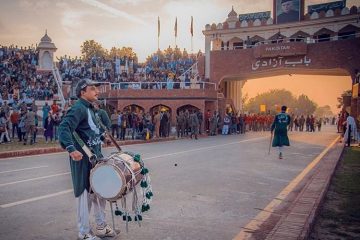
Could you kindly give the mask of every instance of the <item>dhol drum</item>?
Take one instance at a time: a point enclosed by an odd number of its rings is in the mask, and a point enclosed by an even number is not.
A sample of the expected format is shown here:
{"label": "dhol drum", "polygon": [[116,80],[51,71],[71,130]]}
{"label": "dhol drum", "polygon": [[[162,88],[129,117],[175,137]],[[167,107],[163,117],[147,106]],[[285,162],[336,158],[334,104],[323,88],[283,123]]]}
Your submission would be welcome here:
{"label": "dhol drum", "polygon": [[95,194],[106,200],[111,201],[115,201],[119,199],[123,196],[127,194],[132,188],[136,186],[143,177],[141,173],[141,166],[138,162],[134,161],[133,156],[123,152],[120,152],[112,154],[108,157],[97,163],[95,167],[91,170],[90,177],[90,181],[91,187]]}

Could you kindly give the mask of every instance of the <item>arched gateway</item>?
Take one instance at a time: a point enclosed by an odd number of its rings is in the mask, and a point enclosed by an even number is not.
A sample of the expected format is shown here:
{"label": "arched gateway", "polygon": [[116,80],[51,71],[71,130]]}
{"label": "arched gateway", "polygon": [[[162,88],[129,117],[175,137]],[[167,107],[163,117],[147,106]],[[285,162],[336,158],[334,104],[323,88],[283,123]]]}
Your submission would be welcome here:
{"label": "arched gateway", "polygon": [[[360,69],[360,8],[354,6],[349,9],[345,5],[323,4],[315,7],[309,6],[309,11],[306,15],[299,14],[299,18],[282,24],[276,24],[276,5],[278,1],[274,0],[274,11],[273,16],[268,12],[237,15],[233,8],[225,22],[220,24],[207,24],[203,33],[205,37],[205,56],[199,64],[206,78],[211,82],[216,83],[227,101],[234,105],[235,109],[242,110],[241,101],[242,97],[241,90],[245,82],[251,79],[289,74],[348,76],[352,78],[354,94],[351,104],[351,113],[357,117],[360,112],[360,103],[358,86],[359,78],[358,69]],[[300,13],[304,13],[304,2],[298,0],[299,4],[298,9]],[[219,40],[226,47],[218,46]],[[323,11],[323,9],[328,9],[328,13]],[[320,11],[317,16],[315,11]],[[242,44],[237,44],[242,39]],[[240,20],[241,24],[237,24]]]}
{"label": "arched gateway", "polygon": [[[292,16],[287,22],[281,17],[281,24],[276,23],[282,13],[277,13],[281,8],[277,6],[282,1],[274,0],[273,15],[269,12],[242,14],[238,15],[233,8],[224,23],[217,23],[207,24],[203,33],[205,37],[205,56],[199,57],[197,64],[198,75],[203,79],[199,88],[179,89],[127,89],[105,86],[101,96],[118,109],[134,104],[143,107],[145,112],[150,111],[154,105],[166,105],[175,112],[180,106],[191,105],[199,109],[203,112],[218,110],[223,113],[230,106],[236,112],[241,110],[241,89],[245,81],[249,79],[287,74],[333,75],[350,76],[352,80],[354,93],[351,102],[351,113],[357,117],[360,112],[360,103],[358,82],[360,74],[356,73],[360,66],[360,8],[355,7],[347,8],[342,0],[337,4],[326,3],[314,6],[308,6],[308,12],[304,15],[304,0],[297,0],[298,17]],[[171,125],[175,126],[176,114],[171,114]]]}

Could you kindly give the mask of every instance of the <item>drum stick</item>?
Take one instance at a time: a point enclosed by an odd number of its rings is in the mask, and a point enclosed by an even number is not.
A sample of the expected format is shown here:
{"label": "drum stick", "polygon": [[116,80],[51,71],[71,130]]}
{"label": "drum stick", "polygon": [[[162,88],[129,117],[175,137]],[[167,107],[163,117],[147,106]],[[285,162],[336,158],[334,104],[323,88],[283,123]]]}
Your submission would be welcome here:
{"label": "drum stick", "polygon": [[121,148],[113,137],[110,133],[107,128],[102,122],[100,118],[95,114],[95,118],[99,124],[103,129],[105,131],[106,135],[108,135],[110,139],[116,147],[120,153],[122,150]]}
{"label": "drum stick", "polygon": [[105,129],[106,134],[107,134],[114,145],[115,145],[119,152],[123,151],[122,150],[121,148],[116,141],[112,135],[106,130]]}

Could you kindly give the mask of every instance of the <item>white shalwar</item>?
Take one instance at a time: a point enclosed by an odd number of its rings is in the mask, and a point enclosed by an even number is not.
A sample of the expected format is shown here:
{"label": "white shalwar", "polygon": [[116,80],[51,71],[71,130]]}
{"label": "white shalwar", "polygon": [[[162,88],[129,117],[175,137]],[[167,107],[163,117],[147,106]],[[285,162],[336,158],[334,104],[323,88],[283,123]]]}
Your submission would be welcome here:
{"label": "white shalwar", "polygon": [[83,193],[77,198],[76,197],[77,203],[77,219],[79,231],[79,233],[83,235],[85,234],[89,234],[90,232],[90,221],[89,217],[91,210],[92,204],[94,204],[94,215],[97,226],[105,226],[105,211],[106,201],[107,200],[98,198],[95,194],[89,194],[86,189],[85,189]]}

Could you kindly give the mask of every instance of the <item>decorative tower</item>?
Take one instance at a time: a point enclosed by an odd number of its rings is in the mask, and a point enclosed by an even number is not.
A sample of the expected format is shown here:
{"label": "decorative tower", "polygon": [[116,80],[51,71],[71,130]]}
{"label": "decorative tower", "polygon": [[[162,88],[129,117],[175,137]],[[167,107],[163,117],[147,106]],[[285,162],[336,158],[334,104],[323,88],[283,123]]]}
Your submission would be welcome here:
{"label": "decorative tower", "polygon": [[238,20],[239,22],[238,15],[234,10],[233,6],[232,5],[232,9],[228,15],[228,19],[227,17],[226,21],[229,25],[229,28],[234,28],[236,27],[236,23]]}
{"label": "decorative tower", "polygon": [[47,34],[47,29],[45,33],[45,34],[41,39],[39,44],[38,45],[37,49],[39,52],[38,70],[41,71],[51,71],[53,68],[53,63],[54,53],[57,49],[55,45]]}

